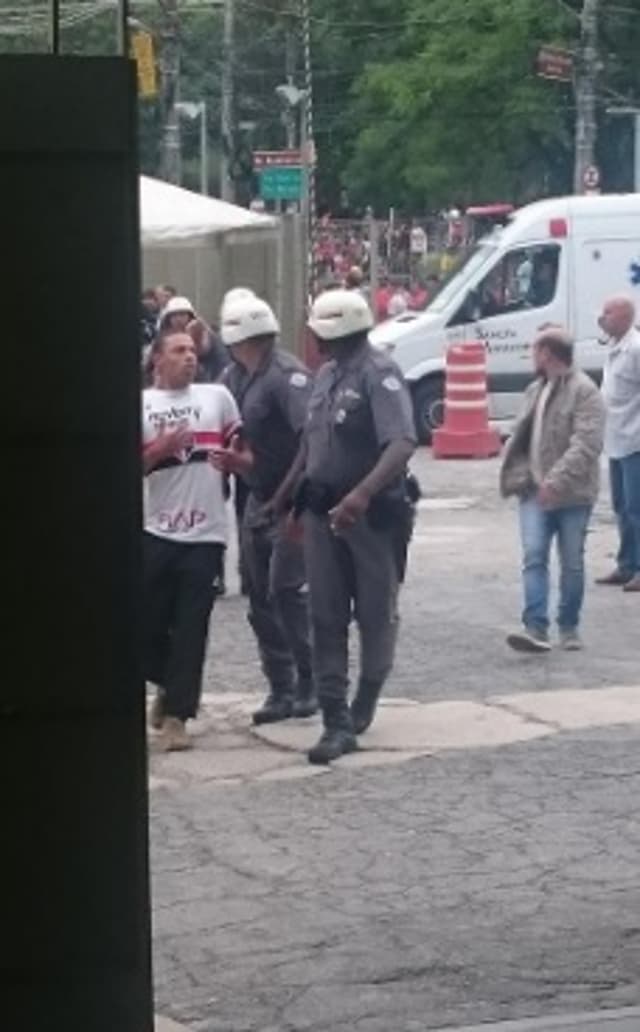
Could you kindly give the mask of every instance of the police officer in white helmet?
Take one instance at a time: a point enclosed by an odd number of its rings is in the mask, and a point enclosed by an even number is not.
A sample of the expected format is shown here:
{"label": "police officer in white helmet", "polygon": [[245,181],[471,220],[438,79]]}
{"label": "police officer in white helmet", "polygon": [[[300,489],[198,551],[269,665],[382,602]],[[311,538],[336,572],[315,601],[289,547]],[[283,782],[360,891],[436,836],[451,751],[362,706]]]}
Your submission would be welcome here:
{"label": "police officer in white helmet", "polygon": [[242,520],[241,539],[242,562],[249,599],[249,620],[255,633],[269,690],[266,702],[253,716],[255,724],[273,723],[293,716],[308,717],[318,711],[312,675],[308,601],[302,544],[289,540],[284,531],[284,518],[275,512],[274,499],[297,454],[306,420],[312,380],[303,365],[292,355],[277,348],[278,321],[268,304],[251,293],[236,293],[222,305],[221,335],[233,358],[222,379],[236,400],[243,420],[244,446],[235,443],[215,459],[219,470],[240,475],[249,489]]}
{"label": "police officer in white helmet", "polygon": [[[309,754],[310,763],[327,763],[356,748],[356,735],[364,733],[373,719],[380,692],[392,667],[397,635],[397,597],[406,555],[408,518],[412,507],[406,492],[406,468],[416,444],[411,401],[399,369],[389,357],[374,350],[367,339],[374,320],[368,304],[357,291],[332,290],[317,297],[308,322],[320,348],[331,358],[318,370],[309,406],[309,417],[301,455],[304,475],[296,498],[295,517],[302,515],[314,646],[314,674],[324,718],[324,734]],[[352,613],[358,623],[361,642],[361,667],[357,691],[350,708],[348,704],[348,635]]]}
{"label": "police officer in white helmet", "polygon": [[252,299],[256,297],[255,293],[251,288],[245,287],[235,287],[228,290],[224,295],[220,310],[220,323],[224,318],[225,309],[229,306],[233,305],[240,301]]}
{"label": "police officer in white helmet", "polygon": [[[249,487],[241,476],[235,476],[234,481],[234,487],[233,500],[238,532],[239,547],[238,570],[240,581],[240,588],[243,595],[248,595],[248,579],[243,555],[241,539],[241,531],[246,503],[249,493]],[[256,297],[255,292],[248,287],[240,286],[229,289],[225,294],[221,304],[219,316],[219,326],[223,323],[226,309],[239,301],[252,299]]]}

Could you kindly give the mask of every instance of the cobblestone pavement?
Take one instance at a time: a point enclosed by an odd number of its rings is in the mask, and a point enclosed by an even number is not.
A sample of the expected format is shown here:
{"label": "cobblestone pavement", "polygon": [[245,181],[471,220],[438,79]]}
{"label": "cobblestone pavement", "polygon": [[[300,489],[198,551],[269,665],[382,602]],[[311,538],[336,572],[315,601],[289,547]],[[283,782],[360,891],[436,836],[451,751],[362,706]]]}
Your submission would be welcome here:
{"label": "cobblestone pavement", "polygon": [[[246,730],[250,693],[260,689],[261,681],[241,599],[221,601],[214,618],[207,691],[226,694],[225,718],[205,718],[196,749],[188,758],[152,757],[152,847],[157,1010],[200,1032],[408,1032],[508,1019],[640,1005],[640,893],[638,889],[640,725],[616,716],[572,721],[543,736],[497,747],[464,741],[462,721],[442,750],[416,757],[369,755],[369,762],[346,762],[321,775],[312,774],[302,758],[257,741]],[[421,457],[419,470],[426,492],[403,603],[403,630],[398,664],[388,695],[423,703],[481,703],[506,694],[530,708],[535,694],[544,716],[547,693],[574,690],[577,710],[590,713],[609,685],[640,690],[638,602],[618,591],[590,590],[584,629],[589,648],[581,655],[556,654],[533,661],[508,654],[503,635],[518,618],[519,599],[515,516],[495,498],[495,463],[434,464]],[[615,538],[604,498],[590,538],[593,571],[608,568]]]}

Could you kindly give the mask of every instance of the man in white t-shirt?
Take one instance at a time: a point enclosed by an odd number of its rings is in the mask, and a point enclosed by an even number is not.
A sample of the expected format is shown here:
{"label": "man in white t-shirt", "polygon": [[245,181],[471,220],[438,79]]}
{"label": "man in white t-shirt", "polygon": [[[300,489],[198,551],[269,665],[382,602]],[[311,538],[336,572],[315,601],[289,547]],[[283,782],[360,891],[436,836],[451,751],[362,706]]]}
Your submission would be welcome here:
{"label": "man in white t-shirt", "polygon": [[605,451],[609,459],[611,497],[619,528],[620,542],[615,570],[599,579],[597,583],[622,586],[625,592],[640,593],[640,333],[636,327],[636,306],[630,297],[620,296],[606,301],[599,321],[608,338],[608,353],[605,359],[602,390],[607,412]]}
{"label": "man in white t-shirt", "polygon": [[167,750],[190,748],[191,742],[185,722],[198,714],[209,620],[215,597],[214,583],[221,571],[228,530],[223,477],[210,462],[213,451],[227,447],[242,448],[239,438],[240,421],[237,406],[230,392],[223,385],[195,384],[197,357],[194,342],[187,333],[160,334],[153,346],[154,386],[143,392],[142,416],[143,462],[147,482],[144,532],[145,596],[145,655],[147,679],[157,685],[158,693],[152,712],[152,725],[160,731],[160,745]]}

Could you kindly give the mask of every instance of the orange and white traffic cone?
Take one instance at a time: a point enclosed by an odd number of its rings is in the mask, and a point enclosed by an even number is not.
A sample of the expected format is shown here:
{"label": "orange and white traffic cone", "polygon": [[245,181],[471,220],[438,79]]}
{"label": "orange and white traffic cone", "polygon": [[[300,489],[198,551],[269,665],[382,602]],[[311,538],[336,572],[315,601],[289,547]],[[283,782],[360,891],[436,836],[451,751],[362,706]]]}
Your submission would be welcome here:
{"label": "orange and white traffic cone", "polygon": [[446,364],[445,418],[443,426],[433,433],[433,453],[435,458],[486,458],[498,455],[501,449],[500,435],[489,424],[486,351],[483,343],[476,342],[451,345],[447,351]]}

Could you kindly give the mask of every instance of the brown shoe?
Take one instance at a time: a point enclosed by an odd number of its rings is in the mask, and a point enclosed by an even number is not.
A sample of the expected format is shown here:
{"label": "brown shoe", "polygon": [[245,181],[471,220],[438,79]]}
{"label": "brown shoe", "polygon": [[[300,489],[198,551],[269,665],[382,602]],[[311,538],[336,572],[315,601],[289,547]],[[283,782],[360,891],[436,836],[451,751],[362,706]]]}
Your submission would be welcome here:
{"label": "brown shoe", "polygon": [[596,579],[595,583],[598,585],[611,586],[624,586],[632,579],[631,575],[620,570],[616,569],[610,573],[610,574]]}
{"label": "brown shoe", "polygon": [[636,592],[640,592],[640,573],[636,573],[630,580],[628,580],[625,584],[622,591],[631,593]]}
{"label": "brown shoe", "polygon": [[193,740],[187,732],[185,722],[175,717],[165,717],[162,728],[158,737],[158,747],[162,752],[179,751],[184,751],[193,748]]}
{"label": "brown shoe", "polygon": [[156,694],[149,711],[149,724],[153,729],[158,731],[162,729],[165,717],[165,693],[163,689],[158,688]]}

